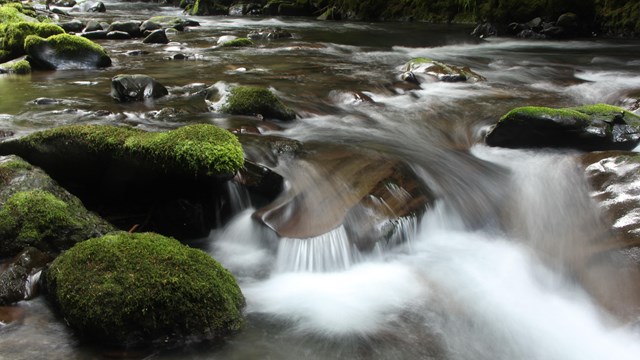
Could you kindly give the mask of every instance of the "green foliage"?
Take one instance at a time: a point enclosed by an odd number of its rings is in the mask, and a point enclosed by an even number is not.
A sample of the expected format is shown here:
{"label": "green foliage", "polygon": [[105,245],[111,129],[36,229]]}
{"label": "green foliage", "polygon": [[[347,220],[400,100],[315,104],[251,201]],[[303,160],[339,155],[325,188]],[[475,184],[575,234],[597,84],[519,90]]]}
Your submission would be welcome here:
{"label": "green foliage", "polygon": [[5,203],[0,211],[0,255],[10,255],[18,252],[23,248],[30,245],[42,249],[49,250],[48,242],[55,242],[60,237],[71,236],[79,231],[83,224],[76,217],[77,209],[61,200],[51,193],[39,190],[14,193]]}
{"label": "green foliage", "polygon": [[254,45],[253,41],[247,38],[237,38],[232,40],[225,42],[220,46],[225,47],[243,47],[250,46]]}
{"label": "green foliage", "polygon": [[231,114],[244,115],[254,115],[259,114],[269,118],[274,118],[282,120],[291,120],[295,119],[295,112],[286,106],[269,90],[263,87],[249,86],[240,86],[232,89],[225,104],[221,107],[220,111]]}
{"label": "green foliage", "polygon": [[134,160],[160,171],[198,175],[225,175],[234,174],[243,166],[244,158],[242,147],[236,137],[228,131],[210,124],[196,124],[182,127],[172,131],[160,133],[150,133],[125,127],[101,125],[76,125],[59,127],[30,135],[18,141],[35,148],[51,143],[84,146],[88,151],[123,160]]}
{"label": "green foliage", "polygon": [[605,33],[614,34],[631,35],[640,36],[640,2],[636,1],[622,0],[596,0],[597,20],[602,29]]}
{"label": "green foliage", "polygon": [[182,337],[192,336],[208,338],[220,338],[240,329],[243,324],[242,310],[245,300],[233,276],[217,262],[204,252],[186,246],[173,239],[152,233],[132,234],[119,232],[81,242],[58,257],[44,275],[44,281],[51,298],[59,307],[66,320],[80,335],[100,342],[121,345],[135,345],[141,342],[178,340]]}

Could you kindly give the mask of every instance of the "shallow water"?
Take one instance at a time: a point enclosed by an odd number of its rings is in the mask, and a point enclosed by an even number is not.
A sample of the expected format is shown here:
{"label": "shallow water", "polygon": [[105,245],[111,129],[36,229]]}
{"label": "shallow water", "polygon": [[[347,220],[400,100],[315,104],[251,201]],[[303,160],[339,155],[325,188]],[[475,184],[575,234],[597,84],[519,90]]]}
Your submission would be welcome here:
{"label": "shallow water", "polygon": [[[247,300],[247,328],[224,344],[207,344],[170,351],[129,354],[130,358],[169,359],[401,359],[639,359],[639,335],[597,303],[567,273],[578,260],[585,242],[606,230],[570,151],[525,151],[488,148],[481,143],[485,129],[513,107],[526,105],[571,106],[601,102],[623,106],[640,93],[640,43],[595,40],[557,42],[496,39],[480,42],[468,36],[470,27],[421,24],[322,22],[304,19],[209,17],[197,19],[202,26],[169,35],[171,45],[144,45],[138,40],[101,42],[112,56],[115,66],[101,70],[37,72],[27,76],[0,75],[0,128],[21,134],[70,123],[126,124],[150,130],[170,129],[190,122],[206,122],[229,128],[244,124],[263,126],[258,119],[209,113],[203,100],[189,95],[214,84],[223,92],[233,84],[268,86],[301,115],[298,120],[264,132],[298,140],[322,153],[323,149],[352,148],[403,161],[435,192],[438,200],[421,219],[405,219],[398,227],[399,243],[363,251],[351,244],[343,226],[310,239],[281,238],[251,218],[255,208],[241,188],[231,188],[237,215],[205,239],[203,247],[237,276]],[[91,359],[105,357],[103,350],[79,345],[71,333],[47,310],[42,299],[18,304],[26,310],[24,322],[0,328],[0,359]],[[402,64],[418,55],[470,68],[489,79],[479,83],[430,83],[409,91],[398,79]],[[109,96],[110,78],[119,73],[145,73],[168,87],[171,95],[160,100],[131,104],[115,103]],[[343,180],[332,178],[320,162],[310,169],[308,163],[282,161],[274,166],[295,188],[308,189],[323,185],[327,192],[339,192]],[[293,33],[293,39],[260,42],[253,48],[215,50],[216,38],[225,35],[245,36],[252,29],[279,26]],[[109,2],[103,19],[132,18],[143,20],[158,14],[179,14],[179,10],[154,4]],[[187,111],[174,117],[155,118],[155,112],[167,106]],[[35,98],[55,98],[55,104],[36,105]],[[375,103],[359,100],[352,93],[361,91]],[[335,211],[318,200],[318,213]],[[168,60],[175,52],[187,55],[188,60]],[[146,50],[147,55],[127,56],[129,50]]]}

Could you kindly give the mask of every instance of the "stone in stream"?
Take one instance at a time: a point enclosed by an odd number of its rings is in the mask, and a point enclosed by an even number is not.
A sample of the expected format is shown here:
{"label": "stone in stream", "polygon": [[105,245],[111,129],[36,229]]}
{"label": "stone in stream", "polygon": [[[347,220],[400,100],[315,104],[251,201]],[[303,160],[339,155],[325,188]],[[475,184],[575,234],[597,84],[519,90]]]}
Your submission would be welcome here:
{"label": "stone in stream", "polygon": [[132,38],[132,37],[128,32],[120,31],[107,31],[106,38],[110,40],[128,40]]}
{"label": "stone in stream", "polygon": [[140,29],[141,22],[137,21],[115,21],[110,24],[107,31],[111,32],[116,31],[128,33],[132,37],[139,37],[143,34]]}
{"label": "stone in stream", "polygon": [[420,83],[437,81],[448,82],[477,82],[486,80],[484,77],[476,73],[467,67],[460,67],[447,64],[427,58],[415,58],[404,64],[401,69],[402,72],[401,77],[403,80],[415,83]]}
{"label": "stone in stream", "polygon": [[603,104],[558,109],[542,107],[521,107],[512,110],[502,117],[486,136],[486,143],[490,146],[496,146],[512,148],[555,147],[571,148],[588,151],[607,150],[630,150],[636,147],[640,141],[640,116],[634,114],[619,107]]}
{"label": "stone in stream", "polygon": [[69,326],[83,339],[101,344],[127,348],[154,345],[174,346],[206,340],[222,340],[243,328],[245,299],[233,275],[204,251],[186,246],[174,239],[151,233],[133,233],[118,232],[82,242],[59,256],[43,274],[42,283],[48,298],[60,312]]}
{"label": "stone in stream", "polygon": [[0,268],[0,305],[8,305],[13,304],[19,301],[31,299],[37,295],[37,288],[36,286],[40,271],[54,258],[52,256],[32,247],[27,247],[21,253],[17,255],[8,263],[6,267]]}
{"label": "stone in stream", "polygon": [[59,26],[65,30],[65,32],[70,33],[77,33],[82,32],[86,25],[81,21],[76,19],[70,21],[58,24]]}
{"label": "stone in stream", "polygon": [[143,43],[150,44],[168,44],[169,40],[167,36],[165,31],[163,29],[159,29],[152,32],[146,37],[144,38]]}
{"label": "stone in stream", "polygon": [[25,40],[25,51],[29,56],[29,60],[33,68],[52,69],[82,69],[106,67],[111,65],[111,59],[100,45],[80,36],[66,34],[52,35],[46,39],[33,35],[28,36]]}
{"label": "stone in stream", "polygon": [[141,101],[147,99],[156,99],[168,95],[168,89],[151,77],[143,74],[135,74],[131,75],[127,74],[121,74],[112,78],[111,85],[111,97],[121,102],[136,101]]}
{"label": "stone in stream", "polygon": [[231,89],[223,104],[219,108],[219,112],[237,115],[247,115],[256,116],[260,115],[267,119],[276,119],[286,121],[294,120],[297,114],[291,109],[282,103],[278,97],[266,88],[254,86],[240,86]]}
{"label": "stone in stream", "polygon": [[266,28],[262,29],[252,30],[246,37],[252,40],[273,40],[278,39],[291,38],[292,34],[288,31],[280,28]]}

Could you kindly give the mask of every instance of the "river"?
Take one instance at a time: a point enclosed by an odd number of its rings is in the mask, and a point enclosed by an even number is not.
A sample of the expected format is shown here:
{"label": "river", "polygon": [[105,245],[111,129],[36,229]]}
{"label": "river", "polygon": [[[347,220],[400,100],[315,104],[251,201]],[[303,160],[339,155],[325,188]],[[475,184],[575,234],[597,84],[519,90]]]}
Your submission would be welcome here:
{"label": "river", "polygon": [[[362,251],[350,243],[347,223],[311,238],[280,237],[251,217],[257,209],[242,188],[234,188],[236,214],[200,244],[236,276],[247,299],[247,327],[223,344],[200,344],[172,350],[117,354],[78,343],[62,321],[49,311],[41,298],[19,304],[26,314],[23,323],[0,329],[0,359],[98,359],[106,356],[153,359],[510,359],[533,360],[640,359],[640,334],[625,320],[611,314],[568,273],[586,240],[606,231],[583,174],[577,167],[574,150],[515,150],[486,147],[482,136],[501,116],[514,107],[530,105],[561,107],[604,102],[625,107],[630,96],[640,90],[640,42],[619,40],[535,41],[495,38],[479,41],[469,36],[470,26],[410,23],[322,22],[301,18],[198,17],[201,26],[169,34],[169,45],[144,45],[139,41],[101,41],[115,63],[108,69],[35,72],[28,76],[0,75],[0,128],[22,134],[70,123],[124,124],[154,131],[174,128],[189,122],[209,122],[229,129],[246,123],[261,128],[263,132],[312,144],[317,152],[346,147],[406,162],[421,182],[433,189],[437,199],[419,219],[405,218],[398,224],[398,243]],[[265,127],[259,120],[213,113],[187,94],[213,85],[223,90],[234,84],[268,86],[300,115],[294,122]],[[484,83],[429,83],[410,90],[398,81],[402,65],[416,56],[470,68],[488,79]],[[143,73],[151,76],[169,88],[169,97],[140,103],[115,103],[109,96],[110,78],[121,73]],[[272,168],[286,176],[289,187],[338,192],[341,182],[320,165],[309,168],[282,161]],[[179,9],[148,3],[106,2],[106,14],[81,14],[105,20],[122,19],[144,20],[154,15],[180,15]],[[292,39],[259,42],[257,46],[239,49],[214,49],[217,37],[227,35],[245,36],[250,30],[278,26],[294,34]],[[187,110],[174,116],[158,117],[155,112],[167,106]],[[317,214],[334,211],[317,200]],[[352,94],[363,93],[373,101],[362,101]],[[53,103],[36,104],[36,98],[54,99]],[[178,52],[187,56],[186,60],[169,59]],[[146,55],[131,55],[131,50],[146,50]]]}

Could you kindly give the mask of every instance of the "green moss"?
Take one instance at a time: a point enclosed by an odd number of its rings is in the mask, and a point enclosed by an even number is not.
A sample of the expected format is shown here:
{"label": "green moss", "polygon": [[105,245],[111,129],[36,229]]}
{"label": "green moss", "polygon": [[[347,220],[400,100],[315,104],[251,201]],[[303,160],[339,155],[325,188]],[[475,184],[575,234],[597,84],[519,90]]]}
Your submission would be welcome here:
{"label": "green moss", "polygon": [[32,165],[20,159],[10,160],[11,161],[0,162],[0,189],[4,185],[20,170],[28,170],[32,169]]}
{"label": "green moss", "polygon": [[49,247],[45,243],[57,241],[57,237],[69,236],[80,229],[83,224],[75,217],[76,209],[48,192],[39,190],[14,193],[5,203],[0,211],[0,239],[5,250],[3,256],[30,245],[41,249]]}
{"label": "green moss", "polygon": [[55,48],[57,53],[62,56],[71,56],[83,51],[90,51],[98,54],[102,56],[107,56],[107,54],[103,47],[86,38],[79,36],[67,34],[59,34],[57,35],[50,36],[45,39],[41,37],[33,35],[26,38],[24,44],[25,49],[45,42],[49,44],[54,48]]}
{"label": "green moss", "polygon": [[231,89],[227,100],[220,110],[225,113],[241,115],[253,115],[260,114],[268,118],[274,118],[282,120],[291,120],[295,119],[295,113],[281,102],[271,91],[263,87],[249,86],[242,86]]}
{"label": "green moss", "polygon": [[134,345],[140,342],[176,340],[188,336],[219,338],[240,329],[243,323],[242,311],[245,301],[240,289],[232,275],[217,262],[204,252],[186,246],[173,239],[152,233],[132,234],[120,232],[79,243],[56,259],[44,275],[46,287],[67,321],[80,335],[100,342],[121,345]]}
{"label": "green moss", "polygon": [[591,118],[587,115],[571,108],[565,109],[556,109],[545,107],[527,106],[525,107],[519,107],[510,111],[499,120],[500,123],[511,121],[527,121],[530,119],[542,119],[547,118],[551,119],[562,118],[573,118],[577,120],[587,122]]}
{"label": "green moss", "polygon": [[124,127],[100,125],[75,125],[56,128],[34,134],[19,140],[35,148],[47,143],[58,143],[79,145],[94,153],[103,153],[114,158],[126,160],[135,159],[143,164],[164,172],[178,172],[196,175],[223,175],[234,174],[244,164],[244,157],[242,148],[236,137],[228,131],[209,124],[197,124],[182,127],[172,131],[161,133],[150,133]]}
{"label": "green moss", "polygon": [[223,43],[221,46],[226,47],[245,47],[254,45],[253,41],[247,38],[237,38]]}
{"label": "green moss", "polygon": [[26,60],[20,60],[12,65],[8,70],[14,73],[19,74],[26,74],[31,73],[31,67],[30,63]]}
{"label": "green moss", "polygon": [[25,40],[30,36],[48,37],[54,35],[63,34],[64,30],[60,27],[54,24],[48,23],[40,23],[20,21],[18,22],[13,22],[0,26],[0,37],[3,41],[0,45],[3,50],[10,54],[11,58],[15,58],[25,54]]}

